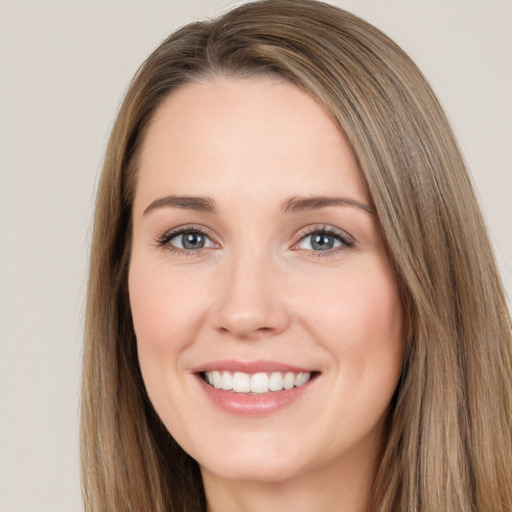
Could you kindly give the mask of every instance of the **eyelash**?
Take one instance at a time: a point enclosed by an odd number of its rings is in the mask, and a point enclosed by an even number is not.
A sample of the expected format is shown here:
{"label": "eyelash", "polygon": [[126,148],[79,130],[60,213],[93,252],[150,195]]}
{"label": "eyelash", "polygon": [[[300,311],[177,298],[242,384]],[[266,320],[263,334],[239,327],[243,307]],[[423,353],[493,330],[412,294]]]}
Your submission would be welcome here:
{"label": "eyelash", "polygon": [[[311,257],[326,257],[331,256],[339,252],[353,247],[355,243],[354,239],[344,232],[327,225],[319,226],[310,226],[299,235],[299,241],[292,246],[292,250],[301,250],[299,249],[293,249],[310,236],[314,234],[324,234],[332,237],[336,239],[340,242],[340,246],[322,251],[318,251],[307,249]],[[197,233],[207,238],[215,244],[217,244],[202,226],[186,225],[166,232],[155,240],[159,247],[164,247],[169,251],[178,255],[192,256],[196,255],[205,248],[195,249],[184,249],[173,246],[170,242],[173,238],[190,233]]]}

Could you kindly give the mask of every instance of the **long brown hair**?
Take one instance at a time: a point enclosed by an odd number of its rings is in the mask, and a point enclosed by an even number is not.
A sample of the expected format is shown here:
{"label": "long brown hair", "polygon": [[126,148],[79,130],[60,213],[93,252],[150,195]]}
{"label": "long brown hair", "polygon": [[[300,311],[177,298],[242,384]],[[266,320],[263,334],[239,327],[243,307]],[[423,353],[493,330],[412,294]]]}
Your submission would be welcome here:
{"label": "long brown hair", "polygon": [[137,158],[148,124],[163,99],[181,84],[216,76],[277,75],[303,88],[327,108],[350,142],[376,213],[401,289],[407,319],[408,343],[401,382],[390,407],[385,446],[370,499],[372,512],[503,512],[512,510],[512,332],[510,318],[482,217],[457,144],[443,112],[428,83],[408,56],[383,33],[355,16],[333,6],[310,0],[269,0],[245,4],[212,21],[189,24],[173,34],[158,47],[137,72],[123,102],[108,145],[98,192],[92,247],[85,336],[81,434],[83,490],[87,512],[135,511],[139,512],[204,511],[205,499],[197,463],[184,453],[163,426],[149,402],[140,373],[126,285],[131,239],[131,211],[137,175]]}

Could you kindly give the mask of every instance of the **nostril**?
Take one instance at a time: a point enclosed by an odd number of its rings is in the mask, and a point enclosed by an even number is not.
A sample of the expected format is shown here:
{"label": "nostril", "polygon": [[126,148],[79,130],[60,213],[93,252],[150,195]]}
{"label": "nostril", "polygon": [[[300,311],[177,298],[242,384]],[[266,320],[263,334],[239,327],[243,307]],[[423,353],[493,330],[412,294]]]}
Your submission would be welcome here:
{"label": "nostril", "polygon": [[287,329],[290,323],[290,317],[287,311],[281,308],[279,304],[255,304],[251,307],[246,304],[244,305],[233,303],[224,304],[216,310],[212,311],[212,319],[214,324],[218,331],[224,334],[228,333],[240,339],[245,340],[256,339],[271,336],[282,332]]}
{"label": "nostril", "polygon": [[220,327],[219,331],[224,334],[228,334],[236,336],[239,340],[247,340],[258,339],[268,337],[273,335],[278,332],[275,328],[269,327],[259,327],[254,329],[247,327],[243,328],[243,329],[238,326],[236,327]]}

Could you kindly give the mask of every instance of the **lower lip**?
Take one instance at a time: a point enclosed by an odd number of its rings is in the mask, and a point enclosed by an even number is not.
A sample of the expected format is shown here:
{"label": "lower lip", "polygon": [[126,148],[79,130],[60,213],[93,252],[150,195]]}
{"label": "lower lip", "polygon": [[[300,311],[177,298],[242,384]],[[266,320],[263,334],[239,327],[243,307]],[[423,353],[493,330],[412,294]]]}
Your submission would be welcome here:
{"label": "lower lip", "polygon": [[286,390],[257,394],[253,394],[237,393],[215,388],[205,382],[201,376],[197,375],[197,378],[202,389],[208,398],[219,408],[233,415],[246,416],[265,416],[276,412],[286,407],[300,399],[307,391],[314,379],[310,380],[301,386]]}

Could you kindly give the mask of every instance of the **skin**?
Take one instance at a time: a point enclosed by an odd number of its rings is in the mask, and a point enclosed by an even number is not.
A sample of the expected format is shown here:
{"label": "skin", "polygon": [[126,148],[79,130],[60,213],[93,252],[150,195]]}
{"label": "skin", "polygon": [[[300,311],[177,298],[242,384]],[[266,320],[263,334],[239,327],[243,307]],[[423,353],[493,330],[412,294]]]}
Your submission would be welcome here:
{"label": "skin", "polygon": [[[155,114],[142,147],[133,212],[133,240],[129,279],[129,290],[141,368],[148,394],[166,427],[185,450],[200,463],[210,512],[311,510],[364,511],[382,440],[385,414],[400,375],[404,353],[403,312],[397,283],[356,163],[347,142],[334,121],[314,99],[290,83],[267,77],[238,79],[220,77],[186,85],[170,94]],[[297,400],[270,414],[255,417],[234,415],[217,407],[205,394],[193,369],[199,365],[225,359],[244,361],[272,360],[319,372]],[[159,239],[181,225],[205,233],[207,244],[201,249],[175,251],[182,237]],[[170,196],[208,197],[216,203],[216,213],[166,205],[157,200]],[[283,207],[290,198],[309,198],[313,196],[346,198],[349,202],[283,212]],[[324,251],[313,248],[309,231],[334,230],[350,240],[350,246],[334,235],[335,247]]]}

